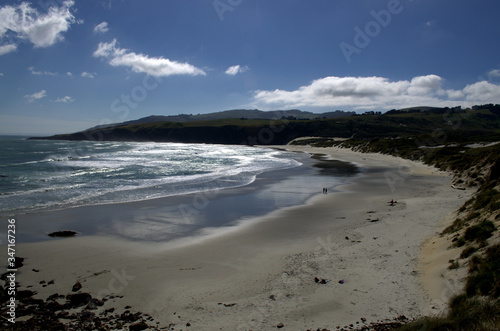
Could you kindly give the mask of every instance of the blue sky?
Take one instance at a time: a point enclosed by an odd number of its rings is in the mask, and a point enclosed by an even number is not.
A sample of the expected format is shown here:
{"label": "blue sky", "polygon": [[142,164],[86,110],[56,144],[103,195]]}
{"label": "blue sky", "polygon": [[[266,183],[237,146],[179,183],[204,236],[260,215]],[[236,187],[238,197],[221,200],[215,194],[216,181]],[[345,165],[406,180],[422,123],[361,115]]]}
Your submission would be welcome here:
{"label": "blue sky", "polygon": [[320,113],[333,110],[379,111],[412,106],[466,106],[485,103],[500,103],[500,30],[497,25],[500,3],[495,0],[356,0],[206,0],[82,1],[45,0],[20,2],[3,1],[0,7],[0,134],[48,134],[72,132],[100,124],[120,122],[150,115],[196,114],[239,108],[270,110],[296,108]]}

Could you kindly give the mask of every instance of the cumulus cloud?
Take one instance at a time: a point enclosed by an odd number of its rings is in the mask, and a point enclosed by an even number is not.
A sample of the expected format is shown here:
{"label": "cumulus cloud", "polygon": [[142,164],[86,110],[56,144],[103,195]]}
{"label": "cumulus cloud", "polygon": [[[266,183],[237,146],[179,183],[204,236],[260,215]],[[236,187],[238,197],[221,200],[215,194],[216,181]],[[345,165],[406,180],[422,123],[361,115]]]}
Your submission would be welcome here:
{"label": "cumulus cloud", "polygon": [[[70,10],[75,1],[63,1],[60,7],[50,7],[47,13],[43,14],[36,9],[31,7],[31,3],[23,2],[16,6],[5,6],[0,8],[0,38],[4,38],[5,36],[14,37],[21,40],[27,40],[32,43],[35,47],[48,47],[63,39],[63,33],[69,30],[71,24],[75,23],[75,18]],[[15,50],[16,44],[2,45],[4,51],[11,51]]]}
{"label": "cumulus cloud", "polygon": [[17,50],[17,45],[13,44],[8,44],[4,45],[1,45],[0,48],[0,56],[14,51]]}
{"label": "cumulus cloud", "polygon": [[494,69],[488,72],[488,76],[493,77],[500,77],[500,70],[498,69]]}
{"label": "cumulus cloud", "polygon": [[239,73],[242,73],[249,70],[249,68],[250,67],[246,66],[235,65],[230,67],[225,71],[225,74],[233,76]]}
{"label": "cumulus cloud", "polygon": [[116,39],[109,43],[99,43],[98,47],[93,54],[94,57],[101,57],[109,59],[109,64],[113,66],[123,66],[128,67],[135,72],[142,73],[146,73],[153,76],[188,75],[207,75],[204,71],[188,63],[182,63],[174,61],[161,57],[157,58],[142,54],[138,54],[118,47]]}
{"label": "cumulus cloud", "polygon": [[87,78],[95,78],[96,73],[82,72],[81,76]]}
{"label": "cumulus cloud", "polygon": [[47,96],[46,92],[45,90],[41,90],[41,91],[33,93],[34,94],[29,95],[25,95],[24,98],[25,98],[31,103],[35,101],[43,98]]}
{"label": "cumulus cloud", "polygon": [[94,27],[94,33],[105,33],[109,31],[108,24],[108,23],[104,21]]}
{"label": "cumulus cloud", "polygon": [[43,75],[56,76],[57,74],[56,72],[42,71],[35,71],[34,67],[29,67],[28,70],[32,73],[30,74],[37,75]]}
{"label": "cumulus cloud", "polygon": [[68,96],[65,96],[61,98],[57,98],[54,102],[63,103],[70,103],[74,102],[74,99],[72,97]]}
{"label": "cumulus cloud", "polygon": [[446,90],[442,88],[443,79],[436,75],[417,76],[409,81],[407,80],[391,81],[387,78],[381,77],[327,77],[315,80],[308,85],[302,86],[292,92],[278,89],[270,91],[256,91],[254,97],[255,103],[259,105],[292,108],[309,106],[318,107],[351,107],[355,109],[380,109],[401,108],[420,105],[441,106],[448,106],[452,103],[463,102],[464,105],[471,105],[475,102],[500,102],[500,86],[484,81],[469,85],[461,90]]}
{"label": "cumulus cloud", "polygon": [[463,90],[466,100],[474,102],[488,102],[495,103],[499,102],[500,98],[500,86],[486,81],[481,81],[473,84],[467,85]]}

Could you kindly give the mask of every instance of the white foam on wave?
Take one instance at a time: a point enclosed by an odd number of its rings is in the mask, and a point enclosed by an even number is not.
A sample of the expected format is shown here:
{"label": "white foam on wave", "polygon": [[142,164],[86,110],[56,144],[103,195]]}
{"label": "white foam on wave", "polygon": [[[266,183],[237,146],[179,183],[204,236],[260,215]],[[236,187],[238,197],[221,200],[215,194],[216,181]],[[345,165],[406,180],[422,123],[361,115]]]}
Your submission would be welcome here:
{"label": "white foam on wave", "polygon": [[[0,192],[7,200],[1,210],[18,209],[23,210],[47,207],[69,207],[88,204],[110,203],[140,200],[248,185],[253,182],[258,174],[263,172],[300,166],[300,163],[282,152],[268,149],[239,146],[196,144],[158,143],[120,143],[58,142],[51,146],[49,141],[44,147],[47,153],[36,154],[39,150],[33,149],[33,160],[22,163],[23,178],[12,169],[13,177],[9,178],[10,183],[17,186],[15,190]],[[62,154],[57,151],[67,147],[68,153]],[[18,165],[10,164],[11,168]]]}

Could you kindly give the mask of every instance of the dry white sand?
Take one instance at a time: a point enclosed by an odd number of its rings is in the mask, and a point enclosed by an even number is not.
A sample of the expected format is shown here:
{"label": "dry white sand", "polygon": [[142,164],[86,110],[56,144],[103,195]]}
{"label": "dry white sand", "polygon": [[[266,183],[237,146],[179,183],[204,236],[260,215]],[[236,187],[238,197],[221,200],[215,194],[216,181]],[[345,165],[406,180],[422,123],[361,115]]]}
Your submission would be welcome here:
{"label": "dry white sand", "polygon": [[[451,189],[451,175],[421,164],[378,154],[364,154],[333,148],[318,148],[286,146],[290,150],[329,154],[333,158],[356,163],[367,171],[342,188],[343,192],[316,196],[305,205],[279,210],[258,219],[246,220],[238,226],[191,241],[187,239],[173,244],[153,244],[128,241],[109,236],[87,236],[20,245],[17,254],[27,259],[17,275],[22,287],[32,284],[39,298],[45,299],[52,293],[70,293],[74,282],[81,281],[83,291],[98,297],[110,294],[124,296],[107,301],[101,310],[115,307],[118,313],[130,305],[132,310],[151,314],[164,328],[174,322],[175,329],[204,330],[272,330],[280,323],[284,324],[283,330],[301,330],[342,326],[366,319],[366,323],[402,315],[410,317],[442,309],[443,283],[435,282],[440,275],[430,272],[432,259],[418,262],[422,244],[441,230],[443,220],[459,208],[469,196],[467,192]],[[327,284],[315,284],[314,277],[329,280]],[[42,287],[40,280],[54,281],[53,285]],[[393,207],[387,203],[392,199],[399,201]],[[424,290],[421,280],[422,274],[426,274]]]}

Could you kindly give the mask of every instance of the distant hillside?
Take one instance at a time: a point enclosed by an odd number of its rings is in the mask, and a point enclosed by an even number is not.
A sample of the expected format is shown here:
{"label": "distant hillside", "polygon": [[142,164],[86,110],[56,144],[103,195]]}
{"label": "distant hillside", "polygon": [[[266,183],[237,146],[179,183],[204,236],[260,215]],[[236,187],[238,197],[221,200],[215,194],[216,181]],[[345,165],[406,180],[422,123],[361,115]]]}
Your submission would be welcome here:
{"label": "distant hillside", "polygon": [[345,117],[355,115],[355,112],[346,112],[338,110],[333,112],[329,112],[318,114],[310,112],[298,110],[286,110],[264,111],[255,109],[251,110],[247,109],[236,109],[218,112],[205,114],[191,115],[193,114],[183,114],[166,116],[158,115],[154,115],[121,123],[101,125],[91,128],[92,129],[98,129],[128,125],[156,122],[184,122],[209,120],[228,119],[264,119],[271,120],[284,118],[305,119],[319,119]]}
{"label": "distant hillside", "polygon": [[478,108],[464,110],[460,108],[448,109],[439,109],[439,111],[398,112],[385,114],[363,115],[321,119],[297,119],[291,115],[278,117],[281,119],[249,119],[245,118],[217,119],[178,122],[170,121],[153,121],[142,123],[129,124],[125,123],[117,126],[90,129],[77,133],[34,138],[32,139],[115,141],[147,141],[164,142],[269,145],[285,144],[299,137],[338,137],[356,139],[393,138],[417,137],[422,141],[432,142],[424,145],[439,145],[444,136],[447,140],[475,142],[500,141],[500,106],[486,105],[484,109]]}

